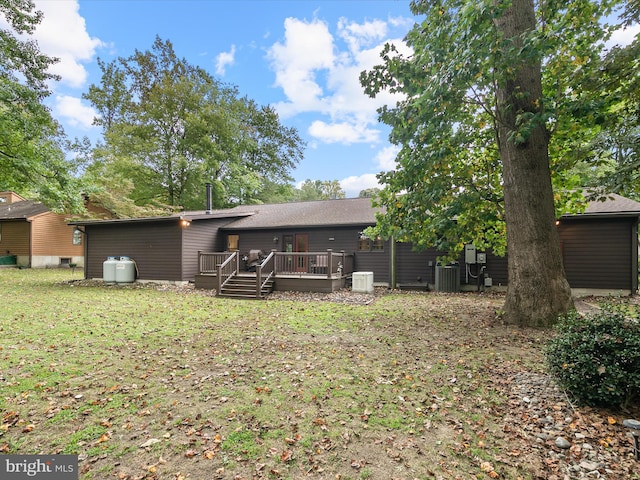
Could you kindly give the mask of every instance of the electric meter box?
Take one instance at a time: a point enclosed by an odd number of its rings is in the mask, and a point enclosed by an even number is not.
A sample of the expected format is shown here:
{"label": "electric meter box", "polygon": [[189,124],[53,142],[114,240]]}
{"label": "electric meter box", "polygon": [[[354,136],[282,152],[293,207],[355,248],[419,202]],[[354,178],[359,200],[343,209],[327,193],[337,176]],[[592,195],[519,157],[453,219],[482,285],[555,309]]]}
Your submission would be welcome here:
{"label": "electric meter box", "polygon": [[486,264],[486,253],[484,252],[477,252],[476,259],[478,264]]}
{"label": "electric meter box", "polygon": [[471,244],[466,244],[465,247],[465,263],[468,264],[475,264],[477,260],[476,259],[476,249],[475,245]]}

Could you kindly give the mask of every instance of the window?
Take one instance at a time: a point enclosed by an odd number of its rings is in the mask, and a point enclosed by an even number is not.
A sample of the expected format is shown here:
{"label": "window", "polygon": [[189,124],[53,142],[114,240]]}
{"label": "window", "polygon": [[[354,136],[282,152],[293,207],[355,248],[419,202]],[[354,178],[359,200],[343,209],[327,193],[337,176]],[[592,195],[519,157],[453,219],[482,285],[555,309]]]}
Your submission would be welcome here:
{"label": "window", "polygon": [[0,196],[0,203],[5,203],[7,202],[7,198],[3,196]]}
{"label": "window", "polygon": [[361,235],[358,242],[358,251],[365,252],[380,252],[384,251],[384,240],[379,236],[373,239],[371,239],[365,235]]}
{"label": "window", "polygon": [[75,245],[81,245],[82,243],[82,232],[78,229],[74,229],[72,239],[72,244]]}
{"label": "window", "polygon": [[239,235],[228,235],[227,238],[227,251],[238,251],[239,249]]}
{"label": "window", "polygon": [[370,249],[370,241],[368,237],[364,236],[360,236],[358,243],[358,251],[369,251]]}

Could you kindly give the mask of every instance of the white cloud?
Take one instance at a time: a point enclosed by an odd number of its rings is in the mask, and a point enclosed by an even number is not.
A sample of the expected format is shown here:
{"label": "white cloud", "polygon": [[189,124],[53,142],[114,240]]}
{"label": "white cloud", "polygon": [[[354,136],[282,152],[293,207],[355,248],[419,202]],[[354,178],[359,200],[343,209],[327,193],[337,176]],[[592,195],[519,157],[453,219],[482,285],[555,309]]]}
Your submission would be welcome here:
{"label": "white cloud", "polygon": [[275,85],[282,88],[289,101],[279,109],[284,117],[306,111],[326,111],[322,104],[321,98],[323,91],[316,78],[317,72],[331,69],[335,60],[333,49],[333,38],[329,32],[328,25],[318,20],[306,22],[293,18],[286,18],[285,23],[285,38],[284,43],[277,42],[268,50],[268,57],[276,74]]}
{"label": "white cloud", "polygon": [[387,35],[388,29],[388,24],[381,20],[368,21],[361,24],[349,21],[343,17],[338,21],[338,35],[343,38],[348,45],[350,51],[356,54],[365,46],[372,46],[384,39]]}
{"label": "white cloud", "polygon": [[633,41],[640,32],[640,24],[636,24],[629,27],[616,30],[612,35],[610,39],[606,44],[606,48],[611,48],[617,45],[617,46],[624,47],[632,43]]}
{"label": "white cloud", "polygon": [[331,143],[341,142],[345,144],[379,142],[377,108],[385,104],[395,104],[398,97],[383,93],[372,99],[365,95],[359,81],[359,74],[381,62],[379,55],[384,43],[388,41],[397,45],[405,53],[409,50],[400,39],[387,39],[389,25],[380,19],[360,24],[341,18],[337,26],[337,37],[331,34],[328,24],[320,20],[306,21],[289,17],[285,22],[285,40],[274,44],[268,51],[268,57],[276,76],[275,85],[283,90],[287,100],[275,105],[279,114],[285,118],[308,112],[324,115],[326,119],[314,122],[309,129],[309,134],[319,141]]}
{"label": "white cloud", "polygon": [[377,162],[377,167],[382,171],[391,171],[396,169],[396,157],[400,149],[398,146],[393,145],[386,147],[379,151],[374,160]]}
{"label": "white cloud", "polygon": [[55,116],[66,119],[71,126],[78,127],[88,130],[88,129],[92,128],[92,123],[97,114],[93,108],[83,104],[80,98],[64,95],[60,95],[55,97],[56,103],[54,108]]}
{"label": "white cloud", "polygon": [[84,18],[79,13],[78,1],[60,0],[35,0],[36,8],[44,13],[42,22],[37,26],[34,35],[42,52],[50,56],[59,58],[59,62],[50,67],[50,72],[62,76],[61,82],[75,88],[83,87],[87,79],[87,72],[83,64],[93,59],[97,49],[106,46],[101,40],[90,36],[87,32]]}
{"label": "white cloud", "polygon": [[340,181],[340,187],[344,190],[347,197],[356,197],[359,195],[360,191],[371,188],[382,188],[375,174],[366,174],[358,176],[350,176]]}
{"label": "white cloud", "polygon": [[380,132],[365,125],[345,122],[339,123],[333,123],[329,124],[318,120],[312,123],[308,130],[309,134],[313,137],[325,143],[335,143],[350,144],[364,142],[376,142],[379,140]]}
{"label": "white cloud", "polygon": [[233,44],[229,52],[223,52],[219,54],[216,58],[216,74],[222,76],[226,73],[226,67],[235,64],[235,58],[236,48]]}

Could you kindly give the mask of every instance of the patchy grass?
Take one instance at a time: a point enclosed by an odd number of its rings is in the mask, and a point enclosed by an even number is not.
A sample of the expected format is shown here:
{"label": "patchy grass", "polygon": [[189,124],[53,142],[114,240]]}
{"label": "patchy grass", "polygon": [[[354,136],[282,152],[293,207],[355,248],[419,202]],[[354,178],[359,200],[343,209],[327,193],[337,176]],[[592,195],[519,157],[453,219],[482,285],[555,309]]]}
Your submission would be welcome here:
{"label": "patchy grass", "polygon": [[5,453],[79,453],[81,478],[153,479],[256,478],[296,479],[302,477],[354,479],[381,478],[537,478],[545,468],[542,460],[524,450],[506,460],[498,453],[515,450],[514,439],[504,435],[502,420],[508,405],[505,394],[511,373],[541,370],[544,333],[503,327],[494,318],[503,298],[489,295],[388,294],[367,305],[293,301],[241,301],[217,298],[190,291],[162,291],[151,286],[100,286],[73,281],[69,270],[1,270],[0,274],[1,334],[0,407],[2,414],[0,450]]}

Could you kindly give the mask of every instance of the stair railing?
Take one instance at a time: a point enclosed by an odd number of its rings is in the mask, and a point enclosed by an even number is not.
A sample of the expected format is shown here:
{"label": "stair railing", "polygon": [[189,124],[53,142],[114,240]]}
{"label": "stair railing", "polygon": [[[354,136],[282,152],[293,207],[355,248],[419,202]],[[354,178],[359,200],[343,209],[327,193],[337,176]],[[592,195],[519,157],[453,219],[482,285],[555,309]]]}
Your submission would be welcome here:
{"label": "stair railing", "polygon": [[234,276],[238,273],[238,252],[233,252],[225,261],[217,266],[217,294],[220,295],[225,284]]}
{"label": "stair railing", "polygon": [[261,299],[262,295],[262,290],[267,283],[275,274],[275,263],[276,251],[272,250],[268,256],[258,265],[256,267],[256,297]]}

